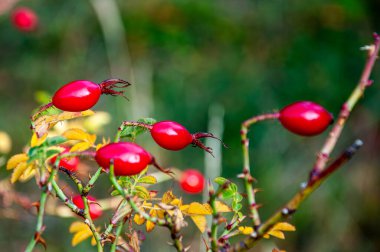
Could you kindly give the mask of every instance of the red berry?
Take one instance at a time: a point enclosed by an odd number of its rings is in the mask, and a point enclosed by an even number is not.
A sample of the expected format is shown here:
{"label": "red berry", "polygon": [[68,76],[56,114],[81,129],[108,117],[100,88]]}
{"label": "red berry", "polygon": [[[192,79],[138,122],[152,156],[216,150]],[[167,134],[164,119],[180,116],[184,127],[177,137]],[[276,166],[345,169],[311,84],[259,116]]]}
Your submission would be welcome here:
{"label": "red berry", "polygon": [[65,111],[76,112],[83,111],[91,108],[97,103],[99,99],[101,94],[119,95],[123,95],[123,91],[115,91],[114,88],[124,88],[130,85],[129,83],[123,80],[117,79],[110,79],[106,80],[99,84],[90,81],[84,80],[77,80],[66,84],[59,89],[54,95],[52,99],[52,104],[56,107],[60,109]]}
{"label": "red berry", "polygon": [[33,10],[30,9],[25,7],[20,7],[13,11],[11,18],[12,22],[15,27],[21,31],[23,31],[28,32],[33,31],[37,28],[38,22],[38,17]]}
{"label": "red berry", "polygon": [[199,139],[202,138],[209,137],[214,138],[220,140],[214,136],[210,133],[201,133],[190,134],[188,130],[183,126],[177,122],[169,121],[162,121],[156,123],[150,128],[150,132],[153,138],[157,144],[163,148],[176,151],[180,150],[184,148],[190,144],[197,146],[212,154],[212,149],[204,145]]}
{"label": "red berry", "polygon": [[52,99],[52,102],[54,106],[62,110],[67,111],[75,112],[82,111],[89,109],[95,105],[99,99],[101,94],[101,89],[99,85],[90,81],[82,80],[78,80],[69,83],[61,87],[54,95]]}
{"label": "red berry", "polygon": [[332,115],[325,109],[321,105],[308,101],[300,101],[291,104],[285,107],[280,111],[279,115],[279,119],[281,123],[285,128],[294,133],[304,136],[311,136],[319,134],[325,130],[333,121]]}
{"label": "red berry", "polygon": [[202,173],[197,170],[191,169],[190,169],[183,172],[181,177],[180,180],[180,185],[183,190],[188,193],[194,194],[202,192],[204,187],[205,180]]}
{"label": "red berry", "polygon": [[157,144],[166,149],[171,150],[176,150],[174,151],[180,150],[184,148],[193,142],[193,137],[185,127],[175,122],[171,121],[160,121],[162,122],[155,123],[150,131],[153,138]]}
{"label": "red berry", "polygon": [[[78,167],[79,162],[79,158],[77,157],[71,157],[69,158],[62,158],[59,163],[59,167],[62,167],[71,172],[76,172]],[[57,156],[53,156],[55,157],[51,158],[50,163],[52,165],[54,165],[56,160]],[[69,148],[67,147],[62,147],[66,149],[60,154],[68,153],[69,152]]]}
{"label": "red berry", "polygon": [[[102,215],[102,208],[96,203],[96,199],[95,198],[91,196],[87,196],[89,207],[89,212],[92,219],[94,220],[98,218]],[[72,202],[79,208],[84,209],[84,203],[82,198],[81,195],[77,195],[72,198]]]}
{"label": "red berry", "polygon": [[95,159],[98,164],[105,169],[109,169],[110,161],[113,160],[114,162],[114,172],[116,176],[130,176],[138,174],[143,170],[150,164],[152,163],[152,156],[144,149],[138,145],[133,143],[127,142],[119,142],[117,143],[111,143],[102,147],[96,152]]}

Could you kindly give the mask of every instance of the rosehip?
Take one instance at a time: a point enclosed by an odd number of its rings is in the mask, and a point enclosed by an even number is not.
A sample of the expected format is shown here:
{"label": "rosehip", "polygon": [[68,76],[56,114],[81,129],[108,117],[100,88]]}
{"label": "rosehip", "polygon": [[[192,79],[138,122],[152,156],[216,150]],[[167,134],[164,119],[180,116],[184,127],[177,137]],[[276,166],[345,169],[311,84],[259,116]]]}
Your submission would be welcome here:
{"label": "rosehip", "polygon": [[325,130],[333,121],[332,115],[325,109],[321,105],[308,101],[300,101],[291,104],[283,108],[279,113],[279,119],[281,123],[285,128],[294,133],[304,136],[311,136],[319,134]]}
{"label": "rosehip", "polygon": [[[89,207],[89,213],[92,219],[94,220],[98,218],[102,215],[102,208],[96,203],[96,199],[95,198],[91,196],[87,196]],[[84,209],[84,203],[82,198],[81,195],[77,195],[72,198],[72,202],[79,208]]]}
{"label": "rosehip", "polygon": [[[77,157],[69,157],[67,158],[62,158],[59,163],[59,168],[61,168],[61,167],[71,172],[76,172],[78,167],[77,167],[79,163],[79,158]],[[51,158],[50,163],[52,165],[54,165],[56,160],[57,156],[53,156],[55,157]],[[60,154],[68,153],[69,152],[69,148],[67,147],[62,147],[66,149]]]}
{"label": "rosehip", "polygon": [[11,18],[12,22],[15,27],[21,31],[28,32],[33,31],[37,28],[38,22],[38,17],[33,10],[30,9],[25,7],[20,7],[13,11]]}
{"label": "rosehip", "polygon": [[181,177],[180,180],[180,186],[185,192],[193,194],[199,193],[203,191],[205,180],[203,174],[197,170],[191,169],[190,169],[183,172]]}
{"label": "rosehip", "polygon": [[98,101],[101,94],[119,95],[123,95],[124,91],[115,91],[114,88],[124,88],[129,86],[130,84],[124,80],[118,79],[110,79],[106,80],[99,84],[90,81],[84,80],[77,80],[66,84],[59,89],[54,95],[52,99],[52,105],[60,109],[65,111],[76,112],[83,111],[89,109],[95,105]]}
{"label": "rosehip", "polygon": [[190,134],[188,130],[183,126],[177,122],[169,121],[162,121],[156,123],[150,128],[150,132],[153,138],[157,144],[163,148],[176,151],[180,150],[184,148],[190,144],[197,146],[212,154],[212,149],[204,145],[199,139],[202,138],[209,137],[214,138],[220,140],[215,137],[210,133],[200,133]]}
{"label": "rosehip", "polygon": [[118,142],[116,143],[111,143],[104,146],[97,150],[95,157],[96,162],[104,169],[109,169],[111,160],[113,160],[114,166],[114,172],[116,176],[130,176],[138,174],[146,168],[150,164],[154,165],[158,169],[166,173],[169,173],[169,170],[165,170],[158,166],[151,154],[137,144],[128,142]]}

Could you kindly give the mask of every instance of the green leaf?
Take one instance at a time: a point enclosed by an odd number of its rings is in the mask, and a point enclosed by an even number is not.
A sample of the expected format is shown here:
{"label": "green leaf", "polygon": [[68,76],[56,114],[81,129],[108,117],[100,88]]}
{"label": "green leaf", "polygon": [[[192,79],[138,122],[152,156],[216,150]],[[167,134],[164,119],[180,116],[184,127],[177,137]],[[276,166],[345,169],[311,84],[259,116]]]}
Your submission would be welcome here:
{"label": "green leaf", "polygon": [[[148,129],[143,127],[135,126],[126,126],[122,131],[120,135],[121,138],[126,137],[130,138],[133,140],[139,135],[144,133],[149,130]],[[143,118],[138,120],[137,121],[137,122],[146,124],[151,125],[153,125],[156,121],[155,119],[151,118]]]}
{"label": "green leaf", "polygon": [[239,202],[243,200],[243,196],[239,193],[236,193],[234,199],[234,201]]}
{"label": "green leaf", "polygon": [[235,196],[235,192],[228,188],[229,189],[227,189],[222,192],[222,196],[224,199],[228,199],[233,197]]}
{"label": "green leaf", "polygon": [[52,156],[61,152],[60,150],[48,150],[46,153],[46,158],[48,158]]}
{"label": "green leaf", "polygon": [[45,142],[42,144],[46,147],[48,147],[61,144],[67,141],[67,138],[60,136],[54,136],[56,137],[51,137],[47,138]]}
{"label": "green leaf", "polygon": [[150,194],[149,192],[145,187],[141,186],[135,186],[136,194],[139,197],[143,199],[150,199]]}
{"label": "green leaf", "polygon": [[236,202],[232,202],[231,206],[232,208],[235,212],[239,211],[242,207],[242,204]]}
{"label": "green leaf", "polygon": [[222,177],[218,177],[214,179],[214,182],[221,186],[225,184],[225,183],[229,181],[228,179]]}
{"label": "green leaf", "polygon": [[115,190],[111,192],[111,196],[116,196],[120,195],[119,191]]}
{"label": "green leaf", "polygon": [[145,176],[139,179],[138,182],[140,183],[149,184],[153,184],[157,183],[157,179],[153,176],[147,175],[149,176]]}

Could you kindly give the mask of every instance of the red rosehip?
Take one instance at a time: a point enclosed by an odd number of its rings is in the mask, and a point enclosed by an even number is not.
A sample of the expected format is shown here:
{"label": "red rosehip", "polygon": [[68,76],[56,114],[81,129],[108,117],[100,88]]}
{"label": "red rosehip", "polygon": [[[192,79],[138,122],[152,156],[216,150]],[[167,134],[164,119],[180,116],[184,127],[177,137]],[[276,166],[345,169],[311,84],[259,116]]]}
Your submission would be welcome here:
{"label": "red rosehip", "polygon": [[12,22],[15,27],[21,31],[28,32],[33,31],[37,28],[38,22],[38,17],[34,11],[28,8],[24,7],[20,7],[13,11],[11,18]]}
{"label": "red rosehip", "polygon": [[146,168],[150,163],[160,170],[166,173],[169,173],[169,170],[165,170],[158,166],[151,154],[137,144],[128,142],[118,142],[116,143],[111,143],[104,146],[97,150],[95,157],[96,162],[104,169],[109,169],[110,165],[110,161],[113,160],[114,166],[114,172],[116,176],[130,176],[138,174]]}
{"label": "red rosehip", "polygon": [[117,79],[110,79],[98,84],[90,81],[84,80],[77,80],[66,84],[59,89],[54,95],[52,99],[52,105],[60,109],[65,111],[76,112],[83,111],[89,109],[95,105],[98,101],[101,94],[119,95],[123,95],[123,91],[115,91],[114,88],[124,88],[130,85],[129,83],[123,80]]}
{"label": "red rosehip", "polygon": [[[89,212],[92,219],[94,220],[98,218],[102,215],[102,208],[96,203],[96,199],[94,197],[90,196],[86,196],[88,200],[89,208]],[[72,202],[79,208],[84,209],[84,203],[82,198],[81,195],[77,195],[72,198]]]}
{"label": "red rosehip", "polygon": [[183,172],[181,177],[180,180],[180,186],[184,191],[188,193],[193,194],[199,193],[203,191],[205,180],[203,174],[197,170],[191,169],[190,169]]}
{"label": "red rosehip", "polygon": [[319,134],[325,130],[333,121],[332,115],[325,109],[321,105],[308,101],[300,101],[291,104],[283,108],[279,113],[279,119],[281,123],[285,128],[294,133],[299,135],[306,136],[311,136]]}
{"label": "red rosehip", "polygon": [[188,130],[183,126],[177,122],[169,121],[162,121],[156,123],[150,128],[150,132],[153,138],[157,144],[163,148],[176,151],[180,150],[184,148],[190,144],[197,146],[212,154],[212,149],[204,145],[199,139],[202,138],[209,137],[214,138],[220,140],[215,137],[210,133],[200,133],[190,134]]}
{"label": "red rosehip", "polygon": [[[70,157],[66,158],[62,158],[59,163],[59,168],[64,168],[69,171],[72,172],[76,172],[78,167],[79,162],[79,158],[77,157]],[[54,165],[56,160],[57,156],[53,156],[55,157],[51,158],[50,163],[52,165]],[[67,147],[62,147],[66,149],[60,153],[62,154],[67,153],[68,153],[70,149]]]}

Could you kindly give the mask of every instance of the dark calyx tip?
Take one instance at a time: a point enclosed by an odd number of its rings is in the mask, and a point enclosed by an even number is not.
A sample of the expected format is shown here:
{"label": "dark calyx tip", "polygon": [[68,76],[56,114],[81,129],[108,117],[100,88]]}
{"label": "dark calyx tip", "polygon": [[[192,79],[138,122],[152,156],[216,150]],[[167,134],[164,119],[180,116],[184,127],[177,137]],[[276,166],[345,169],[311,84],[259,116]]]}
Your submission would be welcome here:
{"label": "dark calyx tip", "polygon": [[128,99],[124,94],[125,91],[123,90],[118,91],[114,89],[116,88],[119,89],[123,89],[131,85],[130,83],[121,79],[108,79],[103,81],[99,84],[102,94],[105,94],[115,96],[122,96],[128,100]]}
{"label": "dark calyx tip", "polygon": [[200,148],[206,151],[212,155],[213,156],[214,156],[212,152],[212,148],[206,146],[198,139],[205,138],[213,138],[219,140],[225,148],[228,148],[228,146],[223,143],[222,140],[214,136],[213,134],[209,133],[197,132],[199,133],[195,133],[191,136],[193,136],[193,140],[192,142],[193,146],[199,147]]}

